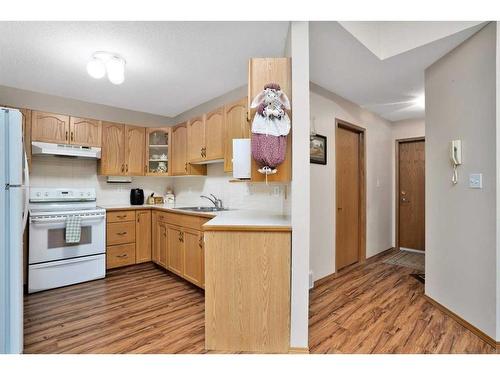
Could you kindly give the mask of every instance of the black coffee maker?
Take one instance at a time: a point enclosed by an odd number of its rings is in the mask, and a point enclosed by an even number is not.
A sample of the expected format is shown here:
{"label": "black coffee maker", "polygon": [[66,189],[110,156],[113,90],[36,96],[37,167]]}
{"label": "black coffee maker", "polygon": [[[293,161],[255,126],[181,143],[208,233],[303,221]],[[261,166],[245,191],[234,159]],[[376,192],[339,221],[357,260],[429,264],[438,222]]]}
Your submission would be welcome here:
{"label": "black coffee maker", "polygon": [[131,189],[130,196],[130,204],[133,205],[143,205],[144,203],[144,193],[143,189],[139,189],[138,188],[134,189]]}

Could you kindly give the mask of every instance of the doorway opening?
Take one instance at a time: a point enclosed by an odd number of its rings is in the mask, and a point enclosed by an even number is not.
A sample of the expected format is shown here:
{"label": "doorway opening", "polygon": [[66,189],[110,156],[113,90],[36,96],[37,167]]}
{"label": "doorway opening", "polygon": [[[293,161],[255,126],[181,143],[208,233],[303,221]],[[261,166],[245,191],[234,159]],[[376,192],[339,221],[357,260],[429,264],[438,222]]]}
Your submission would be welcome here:
{"label": "doorway opening", "polygon": [[363,263],[366,259],[366,192],[365,139],[365,129],[340,119],[336,119],[336,193],[336,215],[335,224],[336,228],[335,243],[335,272],[341,269],[356,263]]}

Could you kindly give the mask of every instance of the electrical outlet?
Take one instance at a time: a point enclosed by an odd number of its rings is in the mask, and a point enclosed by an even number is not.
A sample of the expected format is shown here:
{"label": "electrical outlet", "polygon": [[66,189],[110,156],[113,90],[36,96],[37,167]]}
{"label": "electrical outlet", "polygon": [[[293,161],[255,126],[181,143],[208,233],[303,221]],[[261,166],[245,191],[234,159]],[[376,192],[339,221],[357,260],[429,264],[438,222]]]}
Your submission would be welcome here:
{"label": "electrical outlet", "polygon": [[281,191],[280,186],[274,186],[273,189],[273,195],[278,196],[280,195]]}
{"label": "electrical outlet", "polygon": [[482,173],[471,173],[469,176],[469,187],[471,188],[478,189],[482,189]]}

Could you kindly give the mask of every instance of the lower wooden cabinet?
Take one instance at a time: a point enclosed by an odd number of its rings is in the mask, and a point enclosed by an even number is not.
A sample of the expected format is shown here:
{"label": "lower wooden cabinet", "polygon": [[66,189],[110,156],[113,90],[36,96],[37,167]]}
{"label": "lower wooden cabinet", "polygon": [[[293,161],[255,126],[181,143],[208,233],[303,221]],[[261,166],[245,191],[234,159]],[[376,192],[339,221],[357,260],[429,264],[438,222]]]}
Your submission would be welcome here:
{"label": "lower wooden cabinet", "polygon": [[168,226],[167,232],[168,242],[168,257],[167,268],[180,276],[184,276],[184,233],[181,228],[169,225]]}
{"label": "lower wooden cabinet", "polygon": [[151,261],[152,257],[152,253],[151,242],[152,238],[151,233],[152,228],[151,221],[151,210],[141,210],[136,212],[136,263],[141,263]]}
{"label": "lower wooden cabinet", "polygon": [[134,210],[112,211],[107,214],[107,269],[151,261],[156,264],[174,273],[199,287],[204,288],[204,246],[202,226],[209,218],[163,211],[154,209]]}
{"label": "lower wooden cabinet", "polygon": [[204,232],[187,229],[185,229],[183,234],[184,256],[184,277],[189,281],[201,287],[204,287],[204,256],[203,233]]}
{"label": "lower wooden cabinet", "polygon": [[128,244],[116,245],[107,247],[106,259],[106,263],[107,269],[109,269],[135,264],[136,262],[135,245],[133,242]]}

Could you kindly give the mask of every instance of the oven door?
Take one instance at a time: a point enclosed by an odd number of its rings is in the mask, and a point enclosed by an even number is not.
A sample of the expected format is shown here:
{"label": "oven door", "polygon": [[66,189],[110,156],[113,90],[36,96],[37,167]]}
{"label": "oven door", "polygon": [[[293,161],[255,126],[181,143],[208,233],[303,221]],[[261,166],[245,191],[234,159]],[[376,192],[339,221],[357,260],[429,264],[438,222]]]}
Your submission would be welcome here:
{"label": "oven door", "polygon": [[66,243],[65,239],[66,223],[66,218],[72,214],[47,216],[34,216],[30,217],[29,237],[29,264],[34,264],[51,261],[74,258],[105,253],[105,212],[101,213],[88,215],[77,215],[81,217],[81,238],[79,243]]}

